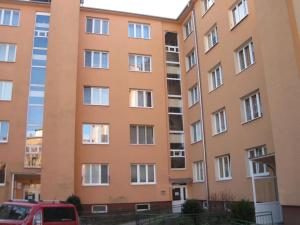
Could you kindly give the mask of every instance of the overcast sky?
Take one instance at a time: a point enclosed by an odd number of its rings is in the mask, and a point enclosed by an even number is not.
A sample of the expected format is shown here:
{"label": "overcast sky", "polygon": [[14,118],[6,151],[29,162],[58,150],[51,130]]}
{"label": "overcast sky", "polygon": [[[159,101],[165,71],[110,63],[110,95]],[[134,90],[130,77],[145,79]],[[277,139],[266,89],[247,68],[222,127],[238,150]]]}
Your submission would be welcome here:
{"label": "overcast sky", "polygon": [[85,0],[84,6],[97,8],[114,10],[134,13],[150,15],[163,17],[170,18],[177,18],[188,2],[188,0]]}

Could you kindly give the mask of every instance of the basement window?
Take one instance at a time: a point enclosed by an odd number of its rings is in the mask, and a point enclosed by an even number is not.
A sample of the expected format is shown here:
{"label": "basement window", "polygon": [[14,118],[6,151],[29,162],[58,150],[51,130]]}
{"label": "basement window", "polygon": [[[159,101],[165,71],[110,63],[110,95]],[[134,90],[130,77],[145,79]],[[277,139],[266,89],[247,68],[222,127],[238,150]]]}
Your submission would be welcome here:
{"label": "basement window", "polygon": [[92,213],[96,214],[100,213],[98,214],[103,213],[107,213],[108,211],[108,209],[107,205],[92,205]]}
{"label": "basement window", "polygon": [[135,207],[137,212],[148,211],[150,211],[150,204],[148,203],[146,204],[136,204]]}

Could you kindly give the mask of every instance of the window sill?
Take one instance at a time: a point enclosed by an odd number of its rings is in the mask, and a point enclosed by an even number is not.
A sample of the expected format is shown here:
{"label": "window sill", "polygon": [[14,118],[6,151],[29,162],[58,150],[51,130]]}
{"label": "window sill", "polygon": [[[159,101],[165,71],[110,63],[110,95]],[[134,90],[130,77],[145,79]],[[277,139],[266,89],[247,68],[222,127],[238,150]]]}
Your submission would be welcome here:
{"label": "window sill", "polygon": [[191,143],[191,145],[194,145],[198,143],[202,142],[203,139],[202,139],[198,141],[196,141]]}
{"label": "window sill", "polygon": [[83,187],[105,187],[109,186],[109,184],[82,184]]}
{"label": "window sill", "polygon": [[233,31],[241,22],[242,24],[242,20],[243,21],[247,18],[249,14],[248,14],[244,17],[240,20],[240,21],[233,25],[230,29],[230,31]]}
{"label": "window sill", "polygon": [[0,63],[6,63],[13,64],[17,62],[15,61],[0,61]]}
{"label": "window sill", "polygon": [[222,182],[231,181],[232,179],[232,177],[228,177],[228,178],[219,179],[215,180],[218,182]]}
{"label": "window sill", "polygon": [[153,107],[143,107],[133,106],[129,106],[129,108],[136,109],[152,109],[155,107],[151,106]]}
{"label": "window sill", "polygon": [[228,130],[226,128],[226,130],[218,133],[214,133],[213,136],[217,136],[227,133]]}
{"label": "window sill", "polygon": [[202,15],[202,18],[208,13],[213,6],[214,6],[215,2],[213,2],[213,4],[205,11],[204,12]]}
{"label": "window sill", "polygon": [[84,32],[88,35],[101,36],[110,36],[110,33],[106,34],[101,34],[89,32]]}
{"label": "window sill", "polygon": [[194,31],[190,31],[192,32],[190,33],[186,36],[185,35],[184,41],[185,41],[191,36]]}
{"label": "window sill", "polygon": [[145,185],[146,186],[151,185],[155,185],[158,183],[154,182],[156,183],[130,183],[131,185],[136,186],[144,186]]}
{"label": "window sill", "polygon": [[9,142],[7,141],[0,141],[0,144],[7,144]]}
{"label": "window sill", "polygon": [[86,143],[82,142],[83,145],[109,145],[109,143]]}
{"label": "window sill", "polygon": [[186,168],[171,168],[172,171],[182,171],[186,170]]}
{"label": "window sill", "polygon": [[255,118],[241,123],[241,125],[245,125],[259,119],[263,117],[262,113],[260,116]]}
{"label": "window sill", "polygon": [[190,105],[189,105],[188,109],[191,109],[192,108],[200,102],[199,99],[198,101]]}
{"label": "window sill", "polygon": [[0,187],[5,187],[7,185],[5,183],[3,184],[0,183]]}
{"label": "window sill", "polygon": [[205,180],[200,180],[202,181],[193,181],[194,184],[201,184],[205,183]]}
{"label": "window sill", "polygon": [[130,37],[128,36],[129,39],[133,39],[137,40],[135,39],[140,40],[150,41],[151,39],[151,37],[147,38],[144,38],[140,37],[142,38],[136,37]]}
{"label": "window sill", "polygon": [[[260,177],[267,177],[271,175],[268,173],[261,173],[259,174],[255,174],[254,176],[255,178]],[[253,177],[251,175],[247,175],[247,179],[251,179]]]}
{"label": "window sill", "polygon": [[247,67],[242,70],[240,70],[236,73],[237,77],[239,75],[250,68],[257,63],[255,62],[254,62]]}
{"label": "window sill", "polygon": [[107,107],[111,106],[108,104],[108,105],[94,104],[89,104],[83,103],[84,106],[96,106]]}
{"label": "window sill", "polygon": [[94,67],[88,67],[84,66],[85,69],[92,70],[109,70],[110,68]]}
{"label": "window sill", "polygon": [[214,92],[224,85],[224,83],[223,83],[217,87],[216,88],[211,90],[208,92],[209,94]]}
{"label": "window sill", "polygon": [[211,47],[205,51],[206,56],[211,50],[212,52],[212,48],[213,49],[217,46],[219,42],[218,42]]}
{"label": "window sill", "polygon": [[20,24],[16,25],[9,25],[1,24],[0,27],[8,27],[15,28],[20,27]]}
{"label": "window sill", "polygon": [[189,68],[188,69],[187,71],[186,69],[186,73],[189,73],[195,66],[196,68],[196,64],[195,64]]}
{"label": "window sill", "polygon": [[138,147],[145,146],[145,147],[150,146],[148,147],[156,146],[155,142],[154,144],[129,144],[132,146],[140,146]]}
{"label": "window sill", "polygon": [[148,71],[144,71],[134,70],[129,70],[129,72],[142,73],[152,73],[152,70]]}

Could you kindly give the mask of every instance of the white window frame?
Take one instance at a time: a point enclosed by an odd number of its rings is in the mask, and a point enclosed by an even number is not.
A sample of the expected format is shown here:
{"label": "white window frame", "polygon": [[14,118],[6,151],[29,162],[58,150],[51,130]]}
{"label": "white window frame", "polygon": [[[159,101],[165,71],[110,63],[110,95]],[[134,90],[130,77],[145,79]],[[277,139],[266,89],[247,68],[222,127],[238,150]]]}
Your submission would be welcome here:
{"label": "white window frame", "polygon": [[[221,181],[225,180],[229,180],[232,179],[231,164],[231,158],[229,154],[225,155],[216,157],[216,162],[217,176],[217,180]],[[228,176],[226,177],[225,169],[226,171],[225,164],[225,158],[227,158],[228,164]],[[221,174],[220,165],[220,158],[222,161],[223,174]]]}
{"label": "white window frame", "polygon": [[[137,139],[137,143],[131,143],[131,135],[130,138],[130,144],[133,145],[154,145],[155,143],[155,139],[154,126],[152,125],[139,125],[131,124],[130,127],[131,130],[131,127],[136,127],[137,136],[136,139]],[[145,142],[147,142],[147,128],[152,128],[152,135],[153,133],[152,142],[154,143],[139,143],[139,129],[141,129],[141,127],[145,128]]]}
{"label": "white window frame", "polygon": [[216,0],[202,0],[202,4],[203,10],[202,9],[203,15],[214,5],[215,1]]}
{"label": "white window frame", "polygon": [[[16,58],[17,46],[16,44],[6,43],[0,43],[0,45],[4,45],[5,47],[5,57],[3,61],[0,61],[1,62],[16,62]],[[12,46],[14,46],[14,47],[15,52],[14,50],[14,56],[12,61],[9,61],[9,48]]]}
{"label": "white window frame", "polygon": [[[132,168],[131,168],[130,168],[131,174],[130,179],[131,185],[151,185],[156,184],[156,165],[154,164],[134,164],[136,163],[130,165],[130,167],[132,167],[134,165],[136,165],[137,171],[137,182],[133,182],[131,181],[132,177]],[[145,166],[146,170],[146,182],[141,182],[140,179],[141,181],[140,172],[140,166]],[[149,182],[148,168],[149,166],[153,166],[154,172],[154,180],[153,182]]]}
{"label": "white window frame", "polygon": [[10,126],[9,121],[1,120],[0,123],[0,132],[2,128],[2,123],[4,122],[8,124],[7,139],[8,140],[4,141],[0,140],[0,144],[4,143],[8,143],[9,135],[9,130]]}
{"label": "white window frame", "polygon": [[196,56],[195,49],[193,49],[193,50],[189,52],[186,56],[186,72],[187,72],[193,68],[196,64]]}
{"label": "white window frame", "polygon": [[1,164],[4,164],[5,168],[4,166],[4,178],[3,183],[0,183],[0,186],[5,186],[6,185],[7,171],[7,164],[4,163],[0,163],[0,165],[1,167]]}
{"label": "white window frame", "polygon": [[[82,164],[82,186],[109,186],[110,180],[109,176],[110,172],[109,166],[110,165],[106,164],[86,163],[87,164]],[[99,182],[97,183],[92,183],[92,165],[95,165],[99,167]],[[102,183],[101,176],[102,165],[103,166],[107,166],[107,183]],[[86,183],[85,180],[85,175],[86,167],[89,166],[90,172],[90,183]]]}
{"label": "white window frame", "polygon": [[188,97],[189,101],[189,107],[193,106],[194,105],[200,101],[200,95],[199,86],[200,85],[196,84],[194,85],[190,88],[188,92],[189,98]]}
{"label": "white window frame", "polygon": [[[6,81],[0,80],[0,86],[2,86],[0,90],[1,90],[0,95],[0,101],[11,101],[12,99],[13,84],[14,83],[10,81]],[[9,97],[6,99],[3,97],[7,95],[5,93],[6,91],[10,92],[8,93]]]}
{"label": "white window frame", "polygon": [[[129,98],[129,106],[133,108],[153,108],[153,94],[152,90],[148,90],[134,89],[130,89]],[[139,106],[138,103],[138,93],[141,92],[143,93],[143,106]],[[150,93],[151,95],[151,107],[147,106],[148,101],[147,98],[147,93]],[[134,96],[134,100],[133,98]],[[133,103],[132,101],[133,99]]]}
{"label": "white window frame", "polygon": [[[223,85],[223,73],[222,69],[221,64],[219,64],[213,68],[209,73],[209,92],[216,90],[218,88]],[[219,75],[219,79],[218,80],[218,76],[217,78],[218,74]]]}
{"label": "white window frame", "polygon": [[[150,40],[151,38],[151,26],[148,24],[139,23],[129,22],[128,25],[128,37],[130,38],[141,39]],[[145,37],[144,35],[144,31],[145,27],[148,27],[149,33],[149,38]],[[140,26],[141,26],[141,37],[137,37],[137,28],[135,27]],[[130,36],[129,27],[131,25],[133,25],[134,36]]]}
{"label": "white window frame", "polygon": [[[2,11],[0,19],[0,26],[11,26],[18,27],[20,24],[20,17],[21,15],[20,10],[8,9],[4,8],[0,8],[0,11]],[[6,11],[10,11],[10,20],[9,25],[5,25],[3,24],[4,22],[4,12]],[[13,20],[13,13],[16,12],[18,13],[18,23],[19,24],[15,25],[12,24]]]}
{"label": "white window frame", "polygon": [[[91,210],[93,214],[104,214],[108,212],[108,206],[106,205],[92,205]],[[104,211],[100,211],[94,210],[94,207],[100,207],[98,206],[103,207],[105,207],[105,210]]]}
{"label": "white window frame", "polygon": [[[261,102],[260,93],[261,92],[257,91],[253,93],[242,98],[242,118],[242,123],[245,123],[250,122],[258,118],[261,118],[263,114],[262,111],[262,106]],[[248,121],[247,114],[246,100],[249,99],[250,109],[251,118]],[[256,96],[256,100],[257,112],[258,116],[256,118],[255,115],[253,104],[253,100],[252,97],[255,96]]]}
{"label": "white window frame", "polygon": [[[90,104],[85,103],[84,101],[84,97],[83,96],[83,101],[84,105],[88,105],[103,106],[109,106],[110,104],[109,97],[110,93],[109,92],[109,88],[107,87],[102,87],[88,86],[84,86],[84,90],[86,88],[90,88],[90,93],[91,99]],[[95,89],[99,89],[99,96],[100,102],[98,103],[93,101],[95,93],[94,94],[95,90],[94,92]],[[108,99],[107,104],[104,104],[103,101],[103,92],[101,91],[106,90],[104,89],[108,90]],[[85,94],[85,93],[86,92],[82,93]]]}
{"label": "white window frame", "polygon": [[[213,126],[214,130],[213,128],[213,135],[217,135],[223,133],[227,131],[227,121],[225,108],[223,108],[217,111],[212,114]],[[224,130],[223,128],[222,130],[222,117],[221,115],[223,111]],[[218,122],[216,118],[216,117],[218,117]],[[218,131],[218,126],[219,128],[220,131]]]}
{"label": "white window frame", "polygon": [[193,31],[193,22],[192,17],[191,15],[185,23],[183,27],[184,40],[185,39],[187,39]]}
{"label": "white window frame", "polygon": [[204,165],[204,161],[202,160],[198,161],[193,163],[193,182],[195,183],[204,182],[205,180]]}
{"label": "white window frame", "polygon": [[[86,33],[92,34],[103,35],[109,35],[110,31],[110,26],[109,19],[105,19],[92,17],[86,17]],[[89,32],[87,29],[88,26],[87,25],[88,19],[91,19],[92,21],[92,32]],[[99,21],[99,25],[100,25],[99,29],[100,33],[96,33],[95,28],[95,22],[98,21]],[[103,28],[103,23],[107,21],[108,27],[107,33],[104,33]]]}
{"label": "white window frame", "polygon": [[[129,54],[129,71],[134,72],[139,72],[148,73],[152,72],[152,56],[148,55]],[[145,64],[146,61],[144,60],[147,58],[149,58],[150,66],[149,71],[148,71],[144,68],[146,67]],[[137,64],[138,66],[137,60],[138,62],[138,57],[142,57],[142,68],[140,69],[136,69],[138,68]],[[133,68],[134,68],[133,70],[130,64],[130,57],[133,56],[134,58],[134,63]]]}
{"label": "white window frame", "polygon": [[[237,51],[236,49],[235,57],[236,57],[238,73],[243,71],[245,70],[255,63],[255,59],[254,46],[252,39],[250,39],[247,43],[242,45]],[[249,55],[250,63],[248,66],[247,62],[247,58],[246,51],[247,46],[249,49]],[[240,58],[240,54],[242,54],[242,57],[243,63]],[[244,68],[242,68],[242,63],[244,64]]]}
{"label": "white window frame", "polygon": [[[238,0],[235,5],[231,8],[230,12],[231,16],[230,15],[231,19],[232,27],[233,28],[239,24],[249,13],[248,8],[248,4],[247,0]],[[242,14],[240,10],[244,11],[243,12]],[[236,15],[235,13],[236,11]],[[242,8],[239,8],[240,7]]]}
{"label": "white window frame", "polygon": [[[135,207],[135,211],[137,212],[141,212],[150,211],[151,210],[151,206],[150,203],[138,203],[140,204],[136,204]],[[144,206],[147,205],[148,209],[138,209],[138,206]]]}
{"label": "white window frame", "polygon": [[[108,51],[104,51],[90,50],[85,50],[84,53],[84,64],[85,68],[100,69],[109,69],[110,67],[110,55]],[[90,67],[86,65],[86,54],[87,52],[91,52],[91,65]],[[99,67],[97,67],[95,66],[94,55],[95,53],[99,53]],[[103,54],[107,54],[107,67],[104,67],[102,66],[102,62]]]}
{"label": "white window frame", "polygon": [[217,45],[219,41],[218,38],[218,31],[216,23],[206,34],[205,36],[205,40],[206,52],[210,50],[216,45]]}
{"label": "white window frame", "polygon": [[[106,145],[109,144],[110,140],[110,128],[109,124],[95,124],[87,123],[83,123],[82,128],[82,144],[93,145],[104,145],[102,144]],[[100,137],[100,142],[98,143],[92,142],[91,134],[93,127],[94,127],[98,126],[100,127],[99,129],[101,132],[102,126],[107,126],[108,131],[108,135],[107,142],[102,142]],[[84,125],[89,125],[90,127],[90,137],[89,142],[85,142],[84,139]],[[100,133],[100,134],[97,135],[101,137],[101,135],[103,134]]]}
{"label": "white window frame", "polygon": [[251,161],[251,152],[254,152],[254,157],[259,157],[258,152],[259,151],[263,152],[261,153],[263,154],[259,156],[262,156],[267,154],[266,146],[262,145],[264,146],[259,146],[249,149],[247,149],[247,154],[248,172],[248,176],[251,177],[252,175],[252,165],[255,166],[256,172],[254,174],[254,176],[269,176],[269,173],[267,169],[267,165],[265,164],[263,164],[264,170],[264,172],[257,172],[259,169],[260,163],[254,162]]}
{"label": "white window frame", "polygon": [[[201,141],[202,139],[202,130],[201,121],[199,121],[201,120],[197,121],[191,124],[190,127],[191,144],[193,144]],[[195,138],[196,136],[196,140]]]}

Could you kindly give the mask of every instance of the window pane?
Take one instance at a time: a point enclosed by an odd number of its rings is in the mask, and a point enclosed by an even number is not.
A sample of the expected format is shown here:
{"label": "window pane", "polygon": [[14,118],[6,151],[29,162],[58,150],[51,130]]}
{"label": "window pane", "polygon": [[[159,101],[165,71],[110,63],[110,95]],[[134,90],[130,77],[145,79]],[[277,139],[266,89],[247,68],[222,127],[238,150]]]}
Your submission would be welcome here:
{"label": "window pane", "polygon": [[32,67],[31,76],[31,83],[34,84],[45,84],[46,69],[44,68]]}
{"label": "window pane", "polygon": [[180,80],[167,80],[168,92],[169,95],[181,95],[181,87]]}
{"label": "window pane", "polygon": [[84,104],[91,104],[91,88],[89,87],[85,87],[84,90]]}
{"label": "window pane", "polygon": [[137,62],[136,66],[136,70],[141,71],[143,71],[143,59],[142,58],[144,57],[140,56],[136,56]]}
{"label": "window pane", "polygon": [[0,61],[6,61],[6,46],[8,45],[4,44],[0,44]]}
{"label": "window pane", "polygon": [[146,97],[147,103],[146,101],[147,106],[146,104],[147,107],[152,107],[152,93],[150,92],[146,92]]}
{"label": "window pane", "polygon": [[92,165],[84,165],[84,183],[86,184],[90,184],[91,183],[90,176],[91,178],[91,174],[90,167]]}
{"label": "window pane", "polygon": [[150,37],[150,30],[149,26],[145,26],[142,28],[144,28],[143,32],[144,30],[144,34],[143,34],[145,39],[149,39]]}
{"label": "window pane", "polygon": [[98,19],[94,19],[94,33],[99,34],[100,34],[100,20]]}
{"label": "window pane", "polygon": [[108,166],[106,165],[102,165],[101,168],[101,183],[103,184],[107,184],[108,182]]}
{"label": "window pane", "polygon": [[129,37],[134,37],[134,24],[129,24],[128,27],[128,33]]}
{"label": "window pane", "polygon": [[108,61],[108,53],[102,53],[102,68],[108,68],[109,67],[108,64],[109,64]]}
{"label": "window pane", "polygon": [[185,168],[185,158],[183,157],[172,157],[171,160],[171,168],[175,169],[178,168]]}
{"label": "window pane", "polygon": [[246,63],[247,68],[250,64],[251,65],[250,51],[249,46],[247,46],[243,49],[245,50],[246,62]]}
{"label": "window pane", "polygon": [[229,176],[230,171],[228,170],[230,170],[229,159],[228,157],[224,157],[224,161],[225,171],[225,177],[228,178]]}
{"label": "window pane", "polygon": [[137,126],[135,126],[131,125],[130,128],[130,143],[133,144],[137,144]]}
{"label": "window pane", "polygon": [[34,125],[38,125],[42,124],[43,120],[43,107],[35,106],[29,106],[28,117],[28,124]]}
{"label": "window pane", "polygon": [[13,11],[12,25],[14,26],[18,26],[19,24],[19,11]]}
{"label": "window pane", "polygon": [[149,126],[147,126],[147,144],[153,144],[153,127]]}
{"label": "window pane", "polygon": [[137,165],[131,165],[131,182],[136,183],[137,181]]}
{"label": "window pane", "polygon": [[109,141],[109,126],[107,125],[101,125],[101,143],[108,143]]}
{"label": "window pane", "polygon": [[169,122],[170,130],[175,131],[182,131],[183,129],[183,124],[182,115],[169,115]]}
{"label": "window pane", "polygon": [[135,56],[133,55],[129,55],[129,70],[134,71],[136,70],[135,61]]}
{"label": "window pane", "polygon": [[105,20],[103,20],[102,23],[102,34],[108,34],[109,32],[109,22]]}
{"label": "window pane", "polygon": [[92,67],[95,68],[100,68],[100,52],[93,52],[93,62]]}
{"label": "window pane", "polygon": [[87,67],[91,67],[91,55],[92,55],[90,51],[86,51],[85,54],[85,66]]}
{"label": "window pane", "polygon": [[154,165],[148,165],[148,182],[154,182],[155,180],[154,169]]}
{"label": "window pane", "polygon": [[144,107],[145,106],[144,101],[144,91],[137,91],[138,97],[138,106],[140,107]]}
{"label": "window pane", "polygon": [[109,105],[109,89],[107,88],[101,88],[101,96],[102,96],[101,100],[101,104],[104,105]]}
{"label": "window pane", "polygon": [[97,184],[100,183],[100,179],[99,181],[100,175],[99,177],[100,173],[100,169],[99,165],[91,165],[92,171],[92,179],[91,183],[93,184]]}
{"label": "window pane", "polygon": [[15,45],[9,45],[8,57],[8,61],[10,62],[14,62],[15,61],[16,47]]}
{"label": "window pane", "polygon": [[144,57],[144,64],[145,68],[144,69],[145,71],[150,72],[151,70],[151,61],[150,57]]}
{"label": "window pane", "polygon": [[239,51],[238,55],[239,59],[240,69],[241,70],[245,69],[245,63],[243,54],[243,50]]}
{"label": "window pane", "polygon": [[219,168],[220,178],[224,178],[223,162],[223,158],[219,158]]}
{"label": "window pane", "polygon": [[5,172],[6,168],[6,165],[5,164],[1,164],[0,162],[0,184],[4,184],[5,182],[5,174],[6,170]]}
{"label": "window pane", "polygon": [[140,182],[146,182],[146,165],[140,165]]}
{"label": "window pane", "polygon": [[146,129],[145,131],[146,127],[144,126],[139,126],[139,130],[138,128],[139,134],[139,144],[146,144],[146,136],[145,138],[146,133],[145,135]]}
{"label": "window pane", "polygon": [[136,38],[141,38],[142,36],[142,29],[140,24],[136,24]]}
{"label": "window pane", "polygon": [[3,23],[3,25],[10,25],[10,19],[11,11],[9,10],[4,10]]}
{"label": "window pane", "polygon": [[83,143],[91,143],[90,130],[91,129],[90,126],[92,125],[84,124],[83,127],[83,135],[82,133],[83,137]]}
{"label": "window pane", "polygon": [[100,103],[100,89],[98,88],[91,88],[92,92],[92,104],[96,104],[99,105]]}
{"label": "window pane", "polygon": [[248,121],[252,119],[251,111],[250,100],[248,97],[246,100],[245,98],[245,103],[246,117],[246,121]]}
{"label": "window pane", "polygon": [[92,33],[92,25],[93,27],[92,23],[93,25],[93,20],[90,18],[87,19],[86,28],[86,32]]}
{"label": "window pane", "polygon": [[8,139],[8,132],[9,126],[8,122],[3,121],[1,122],[0,123],[0,142],[6,142]]}
{"label": "window pane", "polygon": [[257,102],[257,95],[256,94],[252,96],[251,97],[253,109],[253,113],[254,117],[255,118],[259,117],[258,107]]}
{"label": "window pane", "polygon": [[12,96],[12,82],[0,82],[0,100],[10,101]]}

